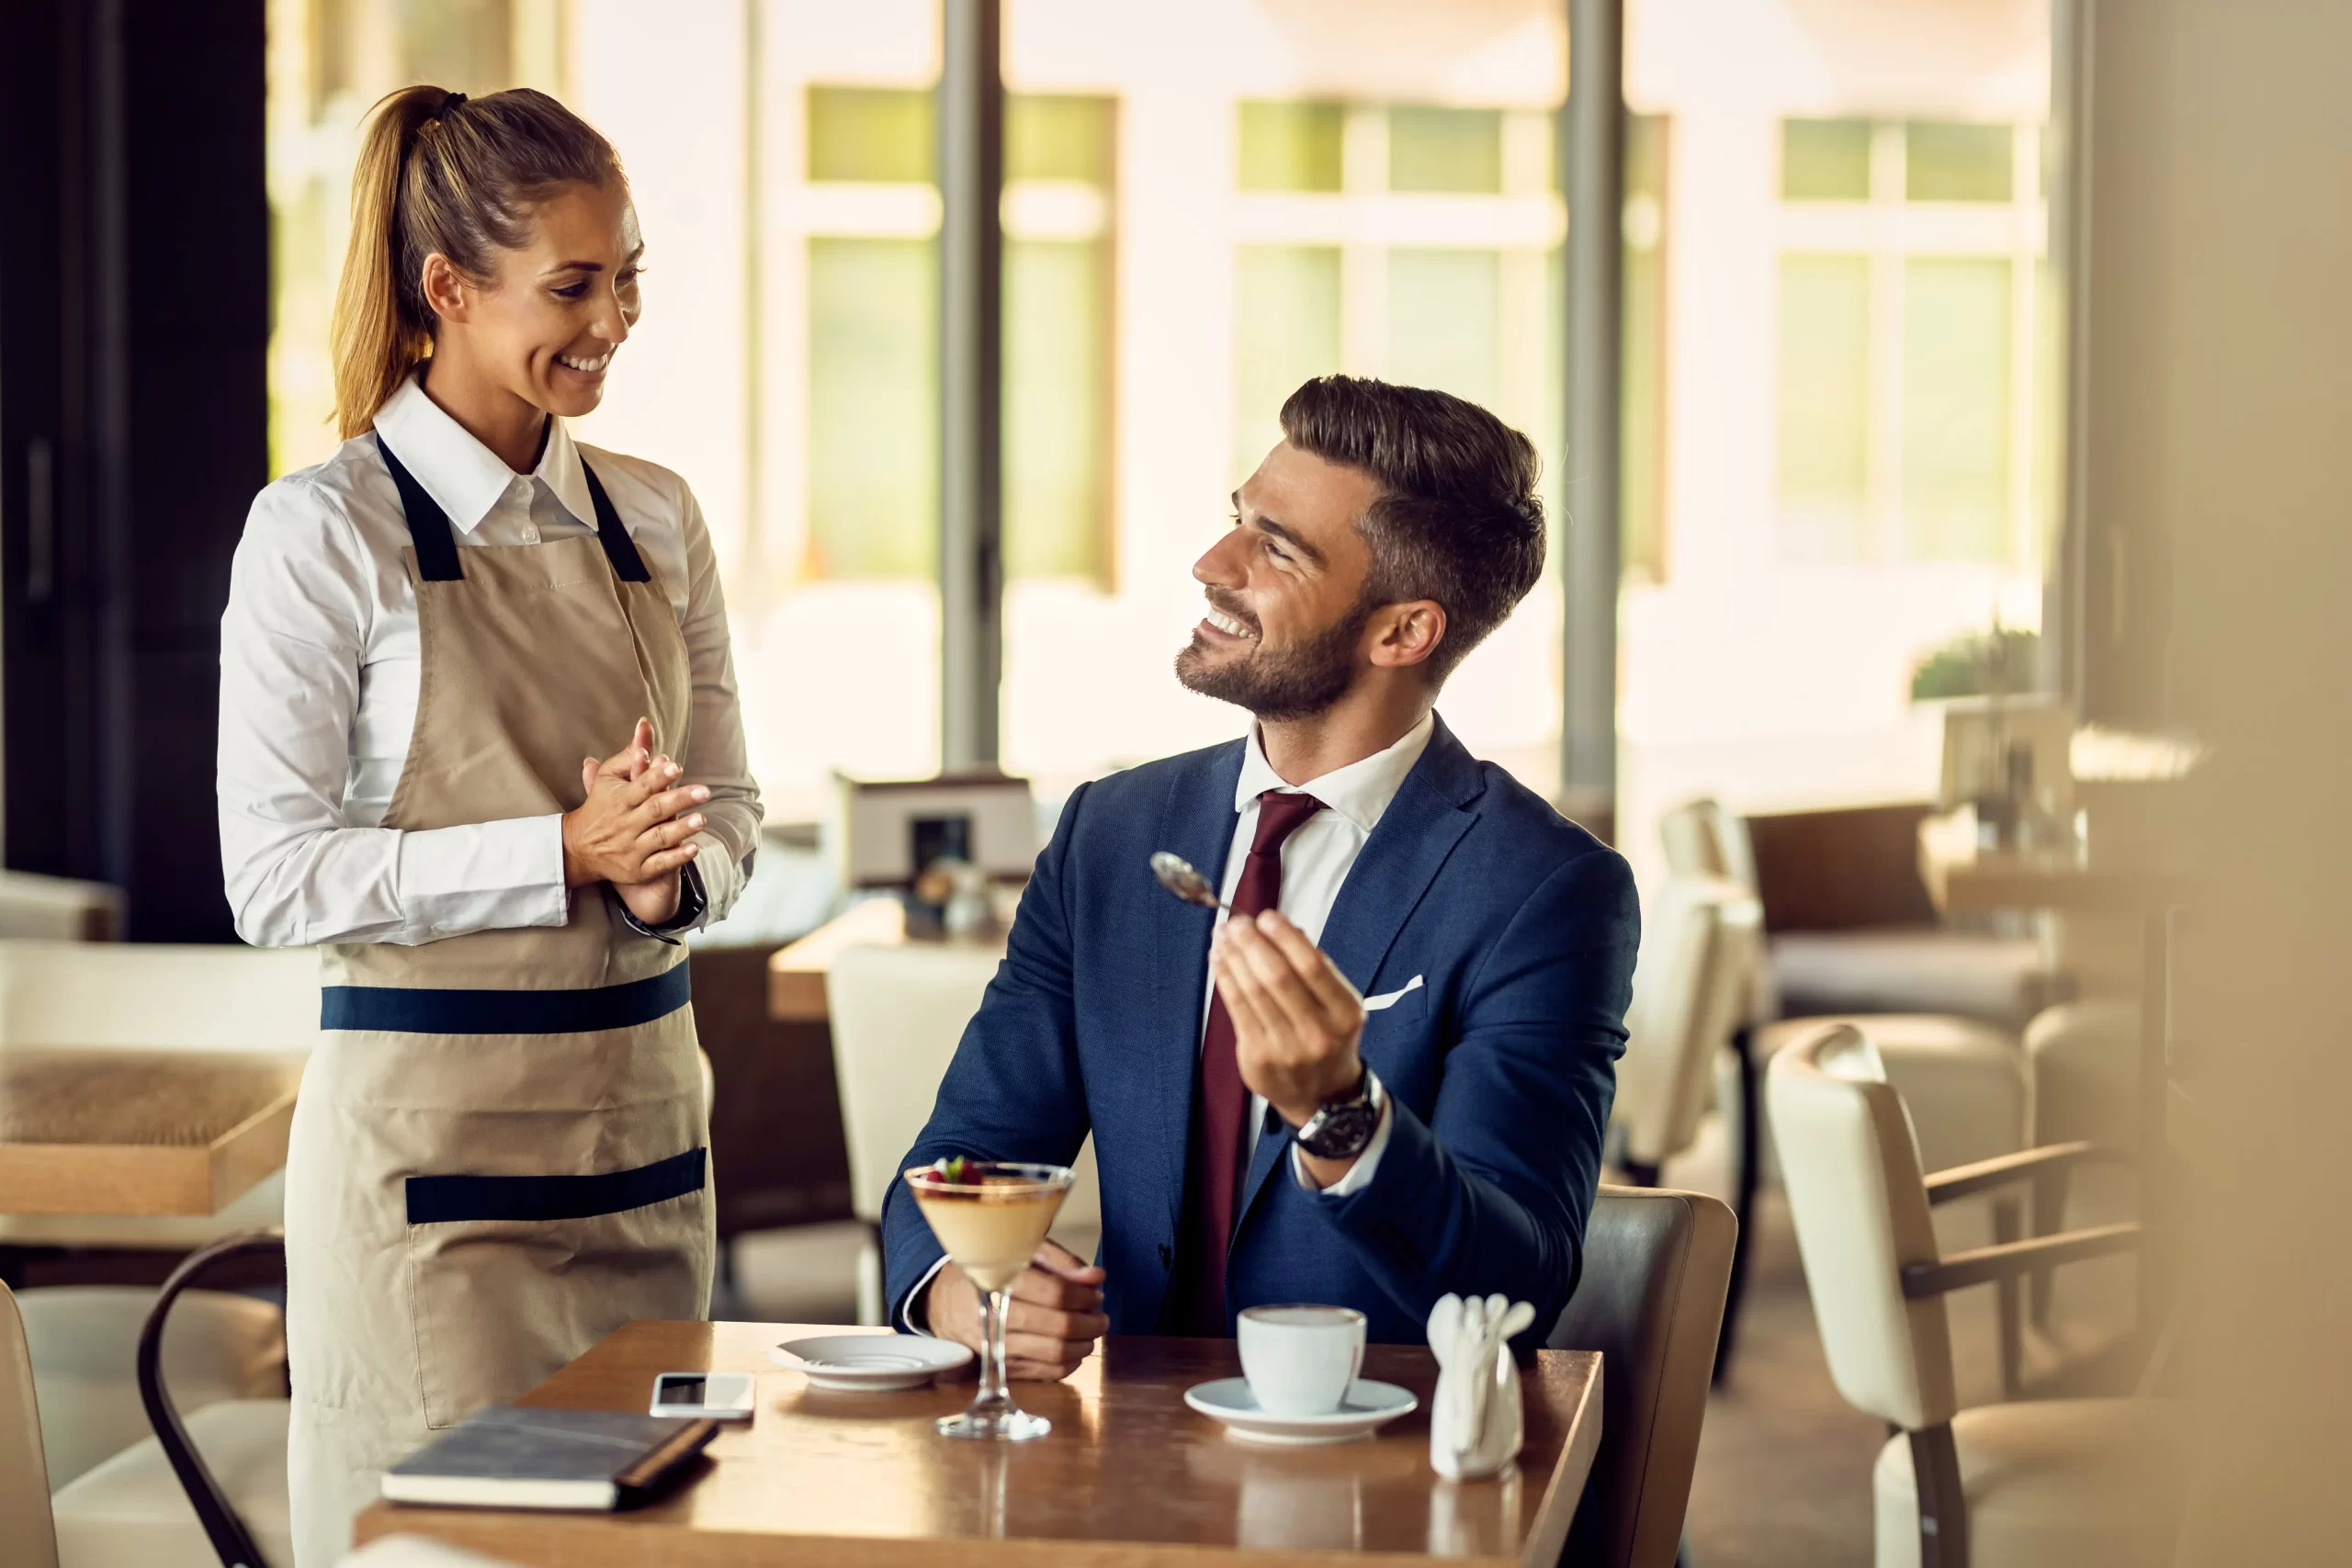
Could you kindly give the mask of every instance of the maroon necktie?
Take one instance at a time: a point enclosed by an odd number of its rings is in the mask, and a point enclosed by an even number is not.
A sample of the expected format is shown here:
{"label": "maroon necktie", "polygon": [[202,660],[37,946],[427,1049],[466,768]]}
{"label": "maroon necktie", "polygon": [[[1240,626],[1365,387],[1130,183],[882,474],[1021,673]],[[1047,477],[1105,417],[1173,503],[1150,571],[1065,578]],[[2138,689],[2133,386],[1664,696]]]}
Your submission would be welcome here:
{"label": "maroon necktie", "polygon": [[[1226,1335],[1227,1256],[1235,1220],[1250,1096],[1238,1072],[1234,1026],[1222,998],[1213,989],[1205,1024],[1190,1140],[1190,1180],[1185,1196],[1181,1252],[1187,1265],[1178,1285],[1182,1295],[1184,1333],[1213,1337]],[[1254,839],[1231,901],[1231,918],[1244,918],[1278,906],[1282,883],[1282,845],[1297,828],[1325,807],[1314,796],[1284,790],[1261,793]]]}

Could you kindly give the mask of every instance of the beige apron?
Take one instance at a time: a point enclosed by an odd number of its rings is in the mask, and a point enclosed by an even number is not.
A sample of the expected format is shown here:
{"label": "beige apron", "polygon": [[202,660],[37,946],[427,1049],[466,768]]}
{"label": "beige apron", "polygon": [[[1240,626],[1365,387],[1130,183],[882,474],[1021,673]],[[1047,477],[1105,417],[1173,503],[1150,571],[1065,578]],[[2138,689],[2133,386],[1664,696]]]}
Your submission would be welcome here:
{"label": "beige apron", "polygon": [[[511,1401],[631,1318],[695,1319],[707,1314],[714,1243],[698,1055],[682,948],[632,932],[603,884],[571,890],[565,926],[477,931],[417,945],[347,944],[326,951],[322,1040],[301,1083],[287,1167],[288,1325],[294,1404],[289,1455],[293,1529],[300,1568],[323,1568],[346,1550],[351,1516],[378,1495],[378,1472],[481,1404]],[[610,753],[643,715],[653,722],[657,750],[683,753],[690,708],[689,660],[674,613],[590,470],[598,535],[524,547],[457,547],[447,518],[379,440],[407,513],[421,640],[420,695],[412,743],[383,825],[412,831],[561,812],[580,805],[582,758]]]}

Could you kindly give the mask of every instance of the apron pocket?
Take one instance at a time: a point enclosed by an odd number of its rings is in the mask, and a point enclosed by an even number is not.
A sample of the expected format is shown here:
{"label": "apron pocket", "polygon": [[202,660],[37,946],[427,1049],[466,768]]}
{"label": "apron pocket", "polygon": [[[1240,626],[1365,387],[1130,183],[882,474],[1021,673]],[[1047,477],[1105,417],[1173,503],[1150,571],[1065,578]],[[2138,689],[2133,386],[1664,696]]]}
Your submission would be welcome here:
{"label": "apron pocket", "polygon": [[706,1314],[713,1254],[705,1148],[623,1171],[570,1176],[424,1176],[406,1179],[409,1270],[422,1401],[428,1427],[447,1427],[484,1404],[511,1402],[630,1319],[693,1319]]}

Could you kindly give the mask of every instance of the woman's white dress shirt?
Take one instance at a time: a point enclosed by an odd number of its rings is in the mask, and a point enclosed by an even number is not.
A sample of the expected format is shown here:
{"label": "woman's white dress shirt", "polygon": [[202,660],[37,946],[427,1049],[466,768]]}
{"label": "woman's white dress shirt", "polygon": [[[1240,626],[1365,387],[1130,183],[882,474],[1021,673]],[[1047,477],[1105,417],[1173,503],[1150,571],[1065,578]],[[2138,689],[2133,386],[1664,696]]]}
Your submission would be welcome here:
{"label": "woman's white dress shirt", "polygon": [[[370,436],[348,440],[324,463],[278,479],[257,496],[237,550],[223,631],[218,796],[226,888],[240,936],[257,946],[369,942],[413,944],[481,930],[564,924],[569,911],[559,815],[405,832],[380,826],[406,759],[419,695],[420,649],[414,594],[400,557],[410,537],[398,493]],[[699,924],[722,919],[742,888],[763,812],[748,770],[724,607],[713,548],[696,501],[677,474],[640,459],[577,446],[556,418],[534,472],[518,476],[409,379],[377,415],[377,432],[448,517],[459,547],[533,544],[594,533],[594,513],[582,468],[583,451],[678,617],[689,652],[694,698],[684,778],[711,788],[696,864],[707,901]],[[618,752],[629,736],[582,736],[582,756]]]}

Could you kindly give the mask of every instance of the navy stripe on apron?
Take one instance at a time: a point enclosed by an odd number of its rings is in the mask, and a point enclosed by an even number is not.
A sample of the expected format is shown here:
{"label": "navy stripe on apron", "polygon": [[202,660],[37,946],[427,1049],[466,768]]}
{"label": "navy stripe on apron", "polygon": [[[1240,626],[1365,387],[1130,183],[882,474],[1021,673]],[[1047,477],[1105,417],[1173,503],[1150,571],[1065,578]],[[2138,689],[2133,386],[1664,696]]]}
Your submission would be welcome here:
{"label": "navy stripe on apron", "polygon": [[623,985],[572,990],[448,989],[341,986],[322,987],[322,1029],[356,1030],[447,1035],[576,1033],[632,1027],[663,1018],[690,1002],[689,965],[680,963],[660,975]]}
{"label": "navy stripe on apron", "polygon": [[418,1176],[404,1179],[408,1224],[459,1222],[539,1222],[589,1218],[647,1206],[701,1190],[706,1183],[707,1150],[699,1148],[647,1166],[608,1173],[564,1176]]}

